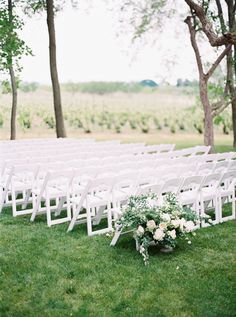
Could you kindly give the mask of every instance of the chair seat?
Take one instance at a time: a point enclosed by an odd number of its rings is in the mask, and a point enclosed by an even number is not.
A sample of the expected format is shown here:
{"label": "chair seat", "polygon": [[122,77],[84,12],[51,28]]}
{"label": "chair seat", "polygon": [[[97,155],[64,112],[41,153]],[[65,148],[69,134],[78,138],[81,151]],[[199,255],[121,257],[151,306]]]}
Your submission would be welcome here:
{"label": "chair seat", "polygon": [[205,187],[201,189],[201,196],[204,200],[208,200],[208,199],[210,200],[217,195],[218,191],[215,187]]}
{"label": "chair seat", "polygon": [[102,193],[98,193],[95,195],[88,194],[86,200],[83,205],[83,207],[86,207],[88,203],[88,205],[92,208],[95,207],[99,207],[108,205],[111,200],[111,195],[105,192],[100,192]]}

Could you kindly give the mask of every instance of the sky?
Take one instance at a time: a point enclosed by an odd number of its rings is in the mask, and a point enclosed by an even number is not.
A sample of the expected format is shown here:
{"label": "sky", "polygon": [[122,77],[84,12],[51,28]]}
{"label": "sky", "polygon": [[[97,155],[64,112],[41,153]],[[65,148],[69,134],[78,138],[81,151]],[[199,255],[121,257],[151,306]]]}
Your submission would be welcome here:
{"label": "sky", "polygon": [[[88,9],[81,7],[75,11],[69,6],[62,12],[58,13],[55,19],[57,46],[57,57],[59,77],[60,82],[113,81],[139,81],[145,79],[152,79],[158,82],[167,81],[174,85],[178,78],[194,79],[198,77],[194,57],[190,42],[186,24],[181,20],[177,25],[175,20],[169,22],[164,31],[150,33],[145,41],[132,44],[131,34],[126,34],[126,29],[119,24],[113,12],[107,9],[104,1],[96,0],[95,5]],[[25,26],[21,35],[33,52],[34,56],[30,57],[24,57],[22,61],[23,69],[21,76],[23,81],[34,81],[45,84],[50,83],[48,48],[48,36],[45,15],[25,20]]]}

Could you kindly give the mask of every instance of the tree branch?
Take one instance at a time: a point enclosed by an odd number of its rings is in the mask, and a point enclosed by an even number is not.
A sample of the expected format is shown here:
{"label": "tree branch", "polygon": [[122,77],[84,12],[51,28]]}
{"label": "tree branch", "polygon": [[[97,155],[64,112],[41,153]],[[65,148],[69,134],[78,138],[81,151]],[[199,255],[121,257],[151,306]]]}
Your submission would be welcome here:
{"label": "tree branch", "polygon": [[209,70],[205,75],[207,79],[209,79],[215,70],[222,60],[228,53],[231,49],[232,44],[228,45],[218,57]]}
{"label": "tree branch", "polygon": [[221,4],[221,1],[219,0],[215,0],[217,6],[219,19],[220,20],[221,30],[223,35],[226,31],[226,25],[224,19],[223,12]]}
{"label": "tree branch", "polygon": [[204,72],[202,62],[201,57],[198,46],[196,40],[196,31],[193,25],[192,21],[193,17],[189,16],[184,20],[184,21],[188,26],[190,34],[190,38],[192,46],[194,50],[195,55],[200,76],[204,76]]}
{"label": "tree branch", "polygon": [[219,101],[213,104],[212,107],[212,116],[214,117],[221,113],[221,112],[229,106],[232,102],[236,100],[236,92],[234,98],[226,101],[224,97]]}
{"label": "tree branch", "polygon": [[195,13],[201,22],[203,31],[207,37],[211,45],[211,46],[216,47],[224,45],[232,44],[236,44],[236,32],[230,32],[226,33],[221,36],[217,36],[213,29],[212,23],[208,20],[202,7],[196,3],[192,0],[185,0],[186,4],[187,3],[190,8],[190,10],[194,10]]}

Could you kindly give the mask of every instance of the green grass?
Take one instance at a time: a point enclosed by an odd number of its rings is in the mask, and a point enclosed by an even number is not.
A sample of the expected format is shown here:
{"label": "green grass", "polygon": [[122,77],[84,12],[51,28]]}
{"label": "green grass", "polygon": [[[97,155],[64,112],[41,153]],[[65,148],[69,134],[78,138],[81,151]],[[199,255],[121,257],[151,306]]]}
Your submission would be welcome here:
{"label": "green grass", "polygon": [[28,216],[16,218],[11,217],[10,208],[4,210],[0,220],[0,316],[24,317],[29,316],[148,316],[162,317],[185,316],[214,317],[235,316],[236,308],[236,221],[232,221],[209,228],[199,230],[197,236],[193,238],[191,247],[182,241],[173,254],[159,254],[155,248],[151,250],[150,265],[145,268],[142,258],[135,250],[134,240],[128,235],[122,237],[115,248],[109,246],[110,238],[105,236],[87,237],[85,225],[80,225],[71,233],[66,233],[66,225],[47,228],[44,216],[39,217],[35,223],[30,223]]}

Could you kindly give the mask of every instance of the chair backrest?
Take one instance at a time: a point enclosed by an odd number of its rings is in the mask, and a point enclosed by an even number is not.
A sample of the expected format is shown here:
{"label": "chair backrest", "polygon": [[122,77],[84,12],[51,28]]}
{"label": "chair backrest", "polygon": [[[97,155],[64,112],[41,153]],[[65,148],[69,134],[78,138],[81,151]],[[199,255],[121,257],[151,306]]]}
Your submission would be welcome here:
{"label": "chair backrest", "polygon": [[162,194],[171,193],[169,192],[177,194],[182,183],[183,179],[181,178],[174,178],[170,179],[164,182],[162,189]]}
{"label": "chair backrest", "polygon": [[153,171],[152,170],[150,171],[140,171],[137,175],[136,187],[142,186],[144,185],[156,183],[157,178],[156,177]]}
{"label": "chair backrest", "polygon": [[105,191],[111,193],[115,181],[115,177],[99,177],[91,181],[89,189],[89,193],[92,194],[96,194],[100,192],[104,192]]}
{"label": "chair backrest", "polygon": [[197,168],[197,174],[201,175],[205,175],[208,174],[213,173],[214,169],[216,163],[214,162],[206,162],[208,163],[199,164]]}
{"label": "chair backrest", "polygon": [[225,172],[222,176],[221,180],[220,181],[221,185],[223,185],[225,189],[230,189],[234,190],[234,189],[236,182],[236,170],[232,170],[232,171]]}
{"label": "chair backrest", "polygon": [[211,187],[216,189],[218,188],[221,181],[222,177],[220,173],[212,173],[207,175],[206,175],[202,183],[202,188],[205,187]]}
{"label": "chair backrest", "polygon": [[204,179],[204,176],[196,175],[192,176],[189,176],[184,179],[182,184],[181,185],[179,189],[179,192],[183,191],[187,191],[191,190],[198,191],[200,188]]}
{"label": "chair backrest", "polygon": [[161,194],[163,185],[162,183],[158,184],[153,184],[147,185],[140,187],[138,187],[135,194],[138,195],[143,195],[147,194],[152,193],[156,194],[158,198]]}
{"label": "chair backrest", "polygon": [[236,160],[231,160],[233,161],[230,161],[228,169],[231,170],[236,170]]}
{"label": "chair backrest", "polygon": [[21,182],[28,181],[33,182],[36,178],[38,174],[40,167],[40,165],[38,164],[26,164],[22,165],[16,165],[13,170],[12,179],[12,181],[23,181]]}
{"label": "chair backrest", "polygon": [[217,161],[214,167],[214,172],[223,173],[223,172],[227,172],[228,170],[228,169],[230,162],[228,161],[219,161],[218,163]]}
{"label": "chair backrest", "polygon": [[134,193],[135,191],[136,186],[137,182],[137,173],[135,172],[131,172],[129,173],[125,173],[116,177],[114,181],[113,189],[114,191],[118,190],[123,191],[125,190],[128,193]]}
{"label": "chair backrest", "polygon": [[236,160],[236,152],[230,152],[230,159],[232,160]]}
{"label": "chair backrest", "polygon": [[73,179],[75,175],[75,170],[73,169],[63,169],[65,170],[52,171],[48,171],[45,179],[47,180],[47,184],[46,186],[68,186],[72,184]]}
{"label": "chair backrest", "polygon": [[211,148],[211,146],[196,146],[195,149],[195,155],[204,155],[209,153]]}
{"label": "chair backrest", "polygon": [[230,160],[232,155],[231,154],[230,152],[225,152],[227,153],[218,153],[217,157],[217,161],[223,161]]}
{"label": "chair backrest", "polygon": [[175,144],[161,144],[159,145],[160,147],[160,152],[169,152],[174,150],[175,148]]}
{"label": "chair backrest", "polygon": [[158,183],[160,181],[165,181],[171,179],[178,178],[179,176],[179,167],[177,166],[171,166],[169,167],[165,167],[157,169],[156,169],[155,173],[154,173]]}

